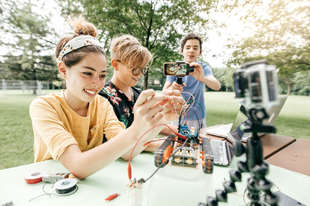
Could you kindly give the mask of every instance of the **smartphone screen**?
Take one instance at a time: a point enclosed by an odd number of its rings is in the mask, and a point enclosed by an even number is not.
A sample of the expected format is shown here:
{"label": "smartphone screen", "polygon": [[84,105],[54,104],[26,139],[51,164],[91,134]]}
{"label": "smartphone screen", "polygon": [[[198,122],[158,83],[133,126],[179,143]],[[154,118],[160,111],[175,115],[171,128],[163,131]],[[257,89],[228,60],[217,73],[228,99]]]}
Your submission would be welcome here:
{"label": "smartphone screen", "polygon": [[167,62],[169,63],[164,63],[164,69],[163,71],[165,76],[188,76],[189,74],[189,64],[183,64],[172,62]]}

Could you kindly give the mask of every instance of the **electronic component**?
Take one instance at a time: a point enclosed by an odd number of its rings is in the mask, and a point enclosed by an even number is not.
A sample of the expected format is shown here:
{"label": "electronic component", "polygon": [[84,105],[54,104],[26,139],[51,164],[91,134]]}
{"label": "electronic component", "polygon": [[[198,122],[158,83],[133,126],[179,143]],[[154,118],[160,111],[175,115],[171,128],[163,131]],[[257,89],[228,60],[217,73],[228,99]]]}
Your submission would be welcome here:
{"label": "electronic component", "polygon": [[[184,137],[189,138],[189,142],[191,143],[195,143],[195,144],[199,143],[198,136],[198,131],[193,128],[189,129],[188,126],[181,126],[180,124],[179,128],[179,132],[180,134],[186,136]],[[179,140],[183,142],[185,141],[181,139],[180,139]]]}
{"label": "electronic component", "polygon": [[208,173],[209,174],[213,173],[214,157],[214,155],[212,149],[211,144],[208,138],[202,138],[202,146],[201,144],[202,149],[200,153],[201,153],[202,165],[204,173]]}
{"label": "electronic component", "polygon": [[105,197],[105,201],[110,201],[114,199],[120,195],[119,193],[115,193],[110,195],[106,198]]}
{"label": "electronic component", "polygon": [[42,181],[45,182],[55,183],[59,180],[67,178],[74,178],[74,176],[70,176],[70,173],[58,173],[54,174],[46,174],[42,176]]}
{"label": "electronic component", "polygon": [[9,202],[2,205],[3,206],[13,206],[13,202],[11,201]]}
{"label": "electronic component", "polygon": [[161,166],[163,167],[168,164],[169,161],[168,158],[172,153],[174,145],[174,141],[173,140],[175,137],[175,135],[169,135],[168,137],[163,143],[155,152],[155,160],[154,162],[156,167],[158,167],[163,163],[165,162],[166,163]]}
{"label": "electronic component", "polygon": [[42,177],[47,173],[44,171],[39,171],[37,172],[33,172],[28,174],[24,176],[24,178],[26,182],[26,183],[30,184],[34,184],[42,182]]}
{"label": "electronic component", "polygon": [[142,206],[143,200],[142,192],[143,184],[138,181],[137,182],[135,178],[132,183],[126,186],[129,186],[127,194],[127,206]]}
{"label": "electronic component", "polygon": [[172,160],[171,164],[173,165],[177,165],[187,167],[196,167],[197,163],[197,158],[196,150],[192,147],[188,147],[184,146],[176,152],[172,158]]}
{"label": "electronic component", "polygon": [[[209,174],[213,173],[214,157],[210,142],[208,138],[203,138],[202,141],[199,141],[197,131],[194,129],[189,130],[187,126],[180,126],[179,133],[185,136],[189,142],[187,145],[181,145],[175,144],[174,140],[176,139],[176,135],[170,135],[163,143],[155,152],[155,158],[154,162],[156,167],[162,167],[166,166],[169,162],[169,157],[173,154],[171,158],[171,165],[177,166],[188,167],[196,168],[199,163],[199,158],[201,158],[201,163],[204,173]],[[179,138],[178,138],[179,141],[185,141]]]}

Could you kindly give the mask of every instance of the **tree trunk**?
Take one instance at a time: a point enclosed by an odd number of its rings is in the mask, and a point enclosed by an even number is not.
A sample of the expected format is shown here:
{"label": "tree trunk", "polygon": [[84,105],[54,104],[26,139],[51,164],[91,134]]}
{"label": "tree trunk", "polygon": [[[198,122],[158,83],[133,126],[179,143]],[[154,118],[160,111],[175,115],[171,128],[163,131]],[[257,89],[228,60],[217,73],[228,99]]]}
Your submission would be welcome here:
{"label": "tree trunk", "polygon": [[148,71],[144,76],[143,90],[146,90],[148,87]]}
{"label": "tree trunk", "polygon": [[291,84],[288,83],[287,86],[287,95],[290,95],[291,89]]}
{"label": "tree trunk", "polygon": [[33,86],[33,95],[36,95],[37,94],[36,90],[37,92],[37,81],[34,81]]}

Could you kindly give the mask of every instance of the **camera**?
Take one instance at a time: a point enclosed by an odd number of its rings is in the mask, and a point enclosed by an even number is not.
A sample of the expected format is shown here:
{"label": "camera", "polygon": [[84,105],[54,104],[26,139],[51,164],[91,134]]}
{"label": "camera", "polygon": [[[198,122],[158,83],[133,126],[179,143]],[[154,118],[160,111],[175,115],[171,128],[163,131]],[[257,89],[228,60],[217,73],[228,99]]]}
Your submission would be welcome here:
{"label": "camera", "polygon": [[190,72],[194,72],[194,67],[190,67],[189,64],[188,64],[184,62],[178,61],[176,62],[167,62],[163,64],[163,74],[166,76],[188,76]]}
{"label": "camera", "polygon": [[240,99],[240,103],[247,108],[255,108],[257,109],[264,108],[268,111],[272,106],[279,104],[278,89],[278,82],[276,69],[276,65],[269,65],[267,60],[259,60],[257,61],[253,61],[242,64],[240,68],[235,70],[233,76],[235,92],[235,98]]}

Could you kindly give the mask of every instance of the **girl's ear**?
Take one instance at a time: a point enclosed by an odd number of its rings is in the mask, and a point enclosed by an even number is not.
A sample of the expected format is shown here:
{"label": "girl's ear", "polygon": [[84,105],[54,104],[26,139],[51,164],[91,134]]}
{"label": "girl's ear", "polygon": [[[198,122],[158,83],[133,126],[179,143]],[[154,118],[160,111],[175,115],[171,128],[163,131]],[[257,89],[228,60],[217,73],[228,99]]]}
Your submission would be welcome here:
{"label": "girl's ear", "polygon": [[60,76],[64,79],[66,79],[66,69],[65,65],[63,61],[59,61],[61,62],[58,62],[58,69]]}
{"label": "girl's ear", "polygon": [[118,71],[118,63],[119,63],[116,59],[112,59],[111,62],[111,64],[114,69],[114,70]]}

